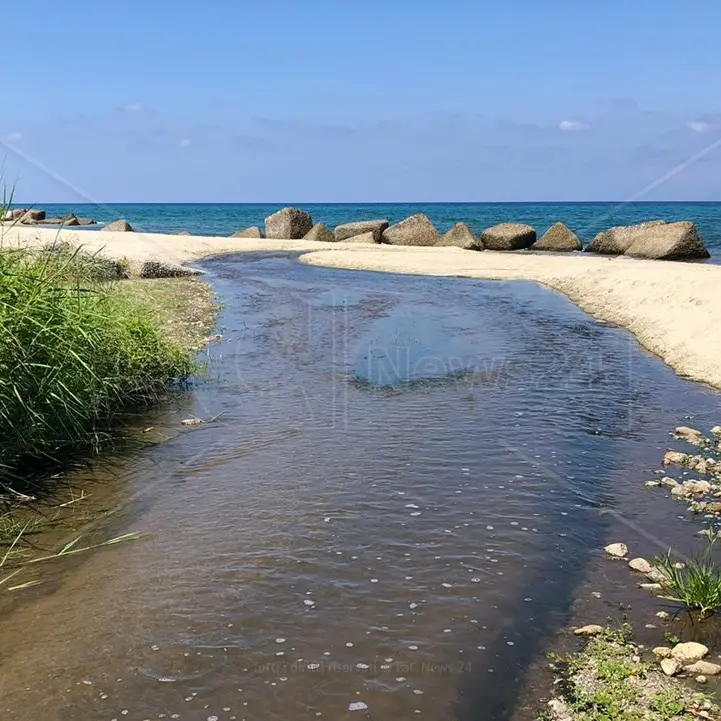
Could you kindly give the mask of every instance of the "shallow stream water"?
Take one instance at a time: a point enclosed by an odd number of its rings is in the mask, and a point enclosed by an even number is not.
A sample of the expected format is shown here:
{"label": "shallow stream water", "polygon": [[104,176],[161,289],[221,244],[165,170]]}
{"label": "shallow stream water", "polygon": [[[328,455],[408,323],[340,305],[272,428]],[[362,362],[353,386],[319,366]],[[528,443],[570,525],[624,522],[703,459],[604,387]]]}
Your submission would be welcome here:
{"label": "shallow stream water", "polygon": [[670,441],[668,432],[690,412],[701,427],[717,422],[718,395],[680,379],[621,330],[601,325],[559,295],[532,284],[410,277],[308,267],[285,255],[243,255],[204,264],[224,306],[220,322],[223,341],[210,347],[208,375],[183,402],[154,417],[152,424],[177,429],[183,417],[217,418],[130,458],[120,459],[76,479],[121,508],[101,532],[148,532],[146,538],[44,566],[43,585],[19,595],[0,595],[0,714],[3,721],[99,721],[174,718],[190,721],[302,721],[310,718],[503,720],[525,714],[518,701],[530,668],[574,612],[574,597],[601,561],[600,548],[621,533],[643,553],[658,552],[663,544],[687,543],[690,530],[668,521],[679,511],[662,495],[642,488]]}

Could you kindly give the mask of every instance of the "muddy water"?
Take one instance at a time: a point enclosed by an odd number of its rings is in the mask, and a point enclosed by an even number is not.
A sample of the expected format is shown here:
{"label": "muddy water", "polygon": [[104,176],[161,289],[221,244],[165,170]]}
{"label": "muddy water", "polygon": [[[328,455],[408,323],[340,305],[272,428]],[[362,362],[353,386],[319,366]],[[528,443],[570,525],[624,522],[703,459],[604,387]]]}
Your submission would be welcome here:
{"label": "muddy water", "polygon": [[284,256],[246,256],[209,262],[206,267],[225,306],[221,320],[223,341],[210,350],[208,381],[195,387],[190,407],[171,409],[157,422],[175,428],[186,415],[219,418],[114,466],[112,484],[122,505],[106,532],[146,531],[149,537],[43,568],[45,583],[12,603],[0,596],[0,718],[15,721],[143,719],[298,721],[305,719],[505,719],[515,713],[527,670],[572,612],[575,591],[599,557],[598,548],[619,532],[643,550],[690,535],[667,521],[679,510],[659,494],[644,495],[642,483],[669,442],[668,431],[690,412],[699,424],[716,421],[717,395],[677,378],[622,331],[598,324],[562,297],[532,285],[391,276],[308,268]]}

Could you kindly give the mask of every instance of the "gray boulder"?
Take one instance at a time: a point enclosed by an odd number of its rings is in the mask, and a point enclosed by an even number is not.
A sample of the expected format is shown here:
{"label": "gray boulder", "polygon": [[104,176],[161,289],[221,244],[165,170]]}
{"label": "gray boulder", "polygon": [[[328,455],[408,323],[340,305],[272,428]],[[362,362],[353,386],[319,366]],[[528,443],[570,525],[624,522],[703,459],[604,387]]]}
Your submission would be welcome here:
{"label": "gray boulder", "polygon": [[383,233],[389,226],[388,220],[369,220],[342,224],[336,227],[335,232],[335,239],[338,241],[344,241],[350,238],[370,232],[374,233],[375,243],[381,243]]}
{"label": "gray boulder", "polygon": [[480,239],[485,249],[502,251],[523,249],[528,248],[536,241],[536,232],[534,228],[526,224],[514,223],[502,223],[485,230],[481,233]]}
{"label": "gray boulder", "polygon": [[350,238],[346,238],[343,242],[347,243],[362,244],[377,244],[376,238],[376,234],[372,231],[368,231],[368,232],[357,235]]}
{"label": "gray boulder", "polygon": [[483,250],[484,246],[480,240],[466,224],[458,222],[437,242],[437,246],[453,246],[469,250]]}
{"label": "gray boulder", "polygon": [[285,208],[278,211],[265,219],[265,237],[271,239],[301,239],[312,229],[313,223],[310,214],[305,211],[294,208]]}
{"label": "gray boulder", "polygon": [[576,234],[563,223],[557,222],[548,229],[545,234],[531,246],[531,250],[564,252],[582,250],[582,243]]}
{"label": "gray boulder", "polygon": [[98,222],[91,218],[77,218],[79,225],[84,226],[89,225],[93,225],[98,224],[96,223]]}
{"label": "gray boulder", "polygon": [[671,260],[678,259],[694,259],[709,258],[709,253],[699,233],[695,224],[689,221],[682,221],[671,223],[661,224],[646,228],[638,232],[630,247],[625,251],[625,255],[642,258]]}
{"label": "gray boulder", "polygon": [[620,255],[625,253],[631,246],[637,238],[649,229],[664,225],[666,221],[660,220],[652,220],[640,224],[628,226],[619,226],[613,227],[596,235],[589,245],[585,247],[584,251],[587,252],[610,255]]}
{"label": "gray boulder", "polygon": [[440,241],[440,235],[429,219],[423,214],[416,214],[396,224],[392,225],[383,231],[382,236],[382,242],[393,245],[428,246],[434,246]]}
{"label": "gray boulder", "polygon": [[243,230],[235,232],[231,237],[242,238],[240,237],[251,238],[264,238],[263,233],[258,226],[252,226]]}
{"label": "gray boulder", "polygon": [[334,232],[322,223],[316,223],[304,237],[305,240],[308,240],[324,242],[335,242],[336,238]]}
{"label": "gray boulder", "polygon": [[110,223],[103,227],[103,231],[112,232],[134,232],[133,228],[128,221],[123,219],[119,219]]}
{"label": "gray boulder", "polygon": [[73,214],[69,214],[62,219],[62,224],[67,227],[68,226],[79,226],[80,224],[77,217]]}
{"label": "gray boulder", "polygon": [[44,220],[46,216],[46,211],[42,210],[30,209],[25,212],[20,218],[20,223],[27,223],[38,222]]}

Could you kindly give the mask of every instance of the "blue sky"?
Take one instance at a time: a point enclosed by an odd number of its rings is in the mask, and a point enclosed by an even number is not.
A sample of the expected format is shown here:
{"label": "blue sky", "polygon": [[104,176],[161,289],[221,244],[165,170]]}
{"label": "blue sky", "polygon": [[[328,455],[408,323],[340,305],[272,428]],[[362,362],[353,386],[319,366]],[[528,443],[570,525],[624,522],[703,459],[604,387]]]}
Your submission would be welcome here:
{"label": "blue sky", "polygon": [[14,183],[21,201],[250,202],[617,200],[630,198],[721,200],[721,53],[718,45],[721,5],[717,0],[608,0],[604,3],[456,0],[434,1],[228,0],[123,2],[26,0],[3,9],[3,24],[18,31],[3,33],[3,56],[13,61],[0,102],[0,135],[6,182]]}

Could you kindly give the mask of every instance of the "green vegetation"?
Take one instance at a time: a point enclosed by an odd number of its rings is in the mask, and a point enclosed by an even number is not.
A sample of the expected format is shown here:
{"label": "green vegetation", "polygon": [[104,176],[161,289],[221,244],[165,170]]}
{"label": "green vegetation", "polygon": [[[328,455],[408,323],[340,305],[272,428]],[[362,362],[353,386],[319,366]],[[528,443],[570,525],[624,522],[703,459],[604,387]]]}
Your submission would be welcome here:
{"label": "green vegetation", "polygon": [[665,556],[655,559],[655,565],[662,573],[665,578],[662,582],[665,594],[664,599],[680,604],[687,610],[698,611],[703,619],[721,610],[721,566],[715,564],[712,557],[714,542],[711,541],[703,553],[699,557],[684,564],[680,564],[674,561],[670,551]]}
{"label": "green vegetation", "polygon": [[38,252],[11,248],[0,251],[0,426],[4,430],[0,454],[0,483],[7,489],[16,480],[15,472],[27,464],[58,462],[74,450],[95,451],[111,434],[112,425],[128,409],[151,405],[161,396],[171,382],[184,380],[195,368],[186,347],[170,337],[149,304],[140,302],[111,279],[121,277],[122,265],[97,256],[58,246]]}
{"label": "green vegetation", "polygon": [[697,718],[718,718],[719,711],[705,695],[696,693],[677,679],[667,677],[653,664],[646,663],[642,657],[642,650],[633,643],[630,628],[625,626],[618,630],[606,629],[604,633],[591,640],[582,652],[568,659],[554,659],[554,669],[560,677],[558,685],[560,696],[549,703],[550,711],[544,711],[538,719],[558,721],[565,718],[574,721],[690,721]]}

